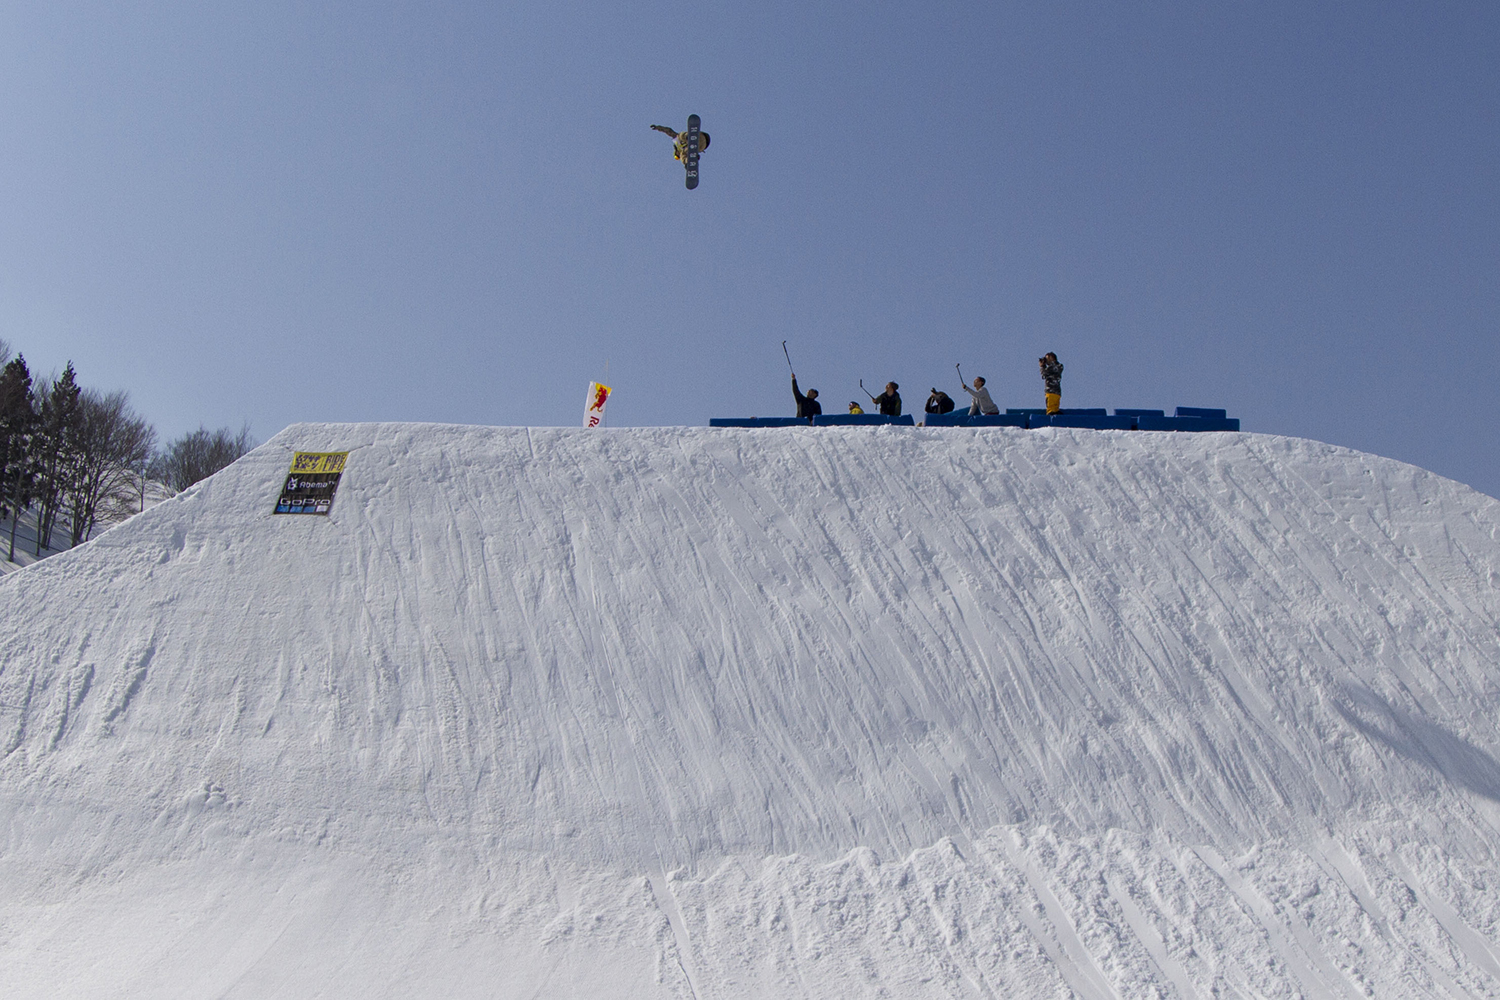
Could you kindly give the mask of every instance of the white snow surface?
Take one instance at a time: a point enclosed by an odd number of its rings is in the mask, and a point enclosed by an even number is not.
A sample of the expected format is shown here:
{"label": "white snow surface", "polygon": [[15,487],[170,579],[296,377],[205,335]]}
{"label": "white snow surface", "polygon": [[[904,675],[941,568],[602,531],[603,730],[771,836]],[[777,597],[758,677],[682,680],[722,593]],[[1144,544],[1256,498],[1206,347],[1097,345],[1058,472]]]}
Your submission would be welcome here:
{"label": "white snow surface", "polygon": [[[1310,441],[1256,435],[903,428],[542,430],[399,424],[291,426],[225,471],[85,545],[0,579],[0,997],[1495,997],[1500,989],[1500,502],[1415,467]],[[275,496],[295,450],[351,452],[331,517],[273,516]]]}

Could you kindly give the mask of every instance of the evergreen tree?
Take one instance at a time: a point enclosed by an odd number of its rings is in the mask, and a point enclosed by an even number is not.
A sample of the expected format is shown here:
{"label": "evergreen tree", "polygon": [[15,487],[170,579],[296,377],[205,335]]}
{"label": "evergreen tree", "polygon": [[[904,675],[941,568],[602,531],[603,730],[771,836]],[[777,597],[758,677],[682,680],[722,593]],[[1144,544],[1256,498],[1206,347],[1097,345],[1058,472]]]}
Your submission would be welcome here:
{"label": "evergreen tree", "polygon": [[14,514],[17,507],[23,508],[30,502],[30,446],[36,423],[33,395],[33,380],[22,355],[8,362],[0,373],[0,514]]}
{"label": "evergreen tree", "polygon": [[80,392],[75,372],[70,360],[62,374],[41,397],[42,402],[36,437],[36,498],[39,503],[36,554],[40,556],[44,548],[51,548],[51,537],[65,494],[69,465],[75,458]]}

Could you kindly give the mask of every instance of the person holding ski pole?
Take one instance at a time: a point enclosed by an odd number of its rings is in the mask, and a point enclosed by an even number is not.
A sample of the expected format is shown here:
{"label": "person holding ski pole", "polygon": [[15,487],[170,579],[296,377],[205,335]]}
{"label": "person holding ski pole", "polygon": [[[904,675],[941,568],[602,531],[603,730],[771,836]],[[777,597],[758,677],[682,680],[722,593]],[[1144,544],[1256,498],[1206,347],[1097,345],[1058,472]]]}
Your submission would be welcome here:
{"label": "person holding ski pole", "polygon": [[962,387],[972,398],[971,406],[969,410],[969,415],[995,415],[999,413],[999,408],[993,401],[986,387],[986,380],[982,377],[976,376],[972,388],[961,380]]}
{"label": "person holding ski pole", "polygon": [[805,395],[799,389],[796,377],[793,372],[791,384],[797,408],[796,415],[799,419],[809,419],[822,413],[821,405],[817,400],[819,394],[817,389],[809,389]]}
{"label": "person holding ski pole", "polygon": [[[665,126],[652,124],[650,128],[668,135],[674,140],[674,159],[680,161],[685,160],[687,156],[688,132],[679,133]],[[709,133],[699,130],[699,150],[700,154],[708,148],[710,140]]]}
{"label": "person holding ski pole", "polygon": [[1060,398],[1061,394],[1060,383],[1064,367],[1054,352],[1047,352],[1039,361],[1040,372],[1044,382],[1045,393],[1046,411],[1049,415],[1058,413],[1060,409]]}
{"label": "person holding ski pole", "polygon": [[936,388],[932,388],[931,393],[925,405],[924,412],[928,414],[945,414],[950,412],[955,408],[955,404],[951,397]]}
{"label": "person holding ski pole", "polygon": [[870,396],[871,400],[878,408],[880,414],[891,416],[900,416],[902,411],[902,402],[897,390],[899,389],[898,384],[893,381],[886,384],[884,392],[878,397]]}

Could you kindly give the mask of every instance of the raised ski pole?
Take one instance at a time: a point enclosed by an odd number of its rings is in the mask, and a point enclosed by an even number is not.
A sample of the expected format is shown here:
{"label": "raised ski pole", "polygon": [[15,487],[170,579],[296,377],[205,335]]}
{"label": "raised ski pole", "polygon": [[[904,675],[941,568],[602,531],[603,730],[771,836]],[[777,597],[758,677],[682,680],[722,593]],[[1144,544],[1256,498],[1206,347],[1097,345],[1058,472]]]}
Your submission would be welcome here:
{"label": "raised ski pole", "polygon": [[787,341],[783,339],[782,343],[784,354],[786,357],[789,368],[795,378],[794,368],[790,361],[789,354],[787,350]]}

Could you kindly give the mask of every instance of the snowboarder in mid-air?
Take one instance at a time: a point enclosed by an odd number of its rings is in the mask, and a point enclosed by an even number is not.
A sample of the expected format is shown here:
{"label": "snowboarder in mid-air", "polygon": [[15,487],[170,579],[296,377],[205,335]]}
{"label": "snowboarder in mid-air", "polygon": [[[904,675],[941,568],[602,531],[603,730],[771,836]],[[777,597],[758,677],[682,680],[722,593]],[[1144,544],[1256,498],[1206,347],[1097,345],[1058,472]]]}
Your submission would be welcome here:
{"label": "snowboarder in mid-air", "polygon": [[[657,125],[650,125],[651,129],[664,133],[674,140],[674,159],[681,161],[687,156],[687,144],[688,132],[679,133],[665,126]],[[700,153],[708,148],[710,139],[708,132],[699,131],[699,149]]]}
{"label": "snowboarder in mid-air", "polygon": [[687,181],[686,186],[690,189],[696,188],[698,181],[698,155],[709,147],[710,139],[709,133],[699,130],[700,118],[695,114],[688,117],[688,130],[680,133],[663,125],[651,125],[650,128],[667,135],[674,140],[674,158],[683,164],[687,173]]}

